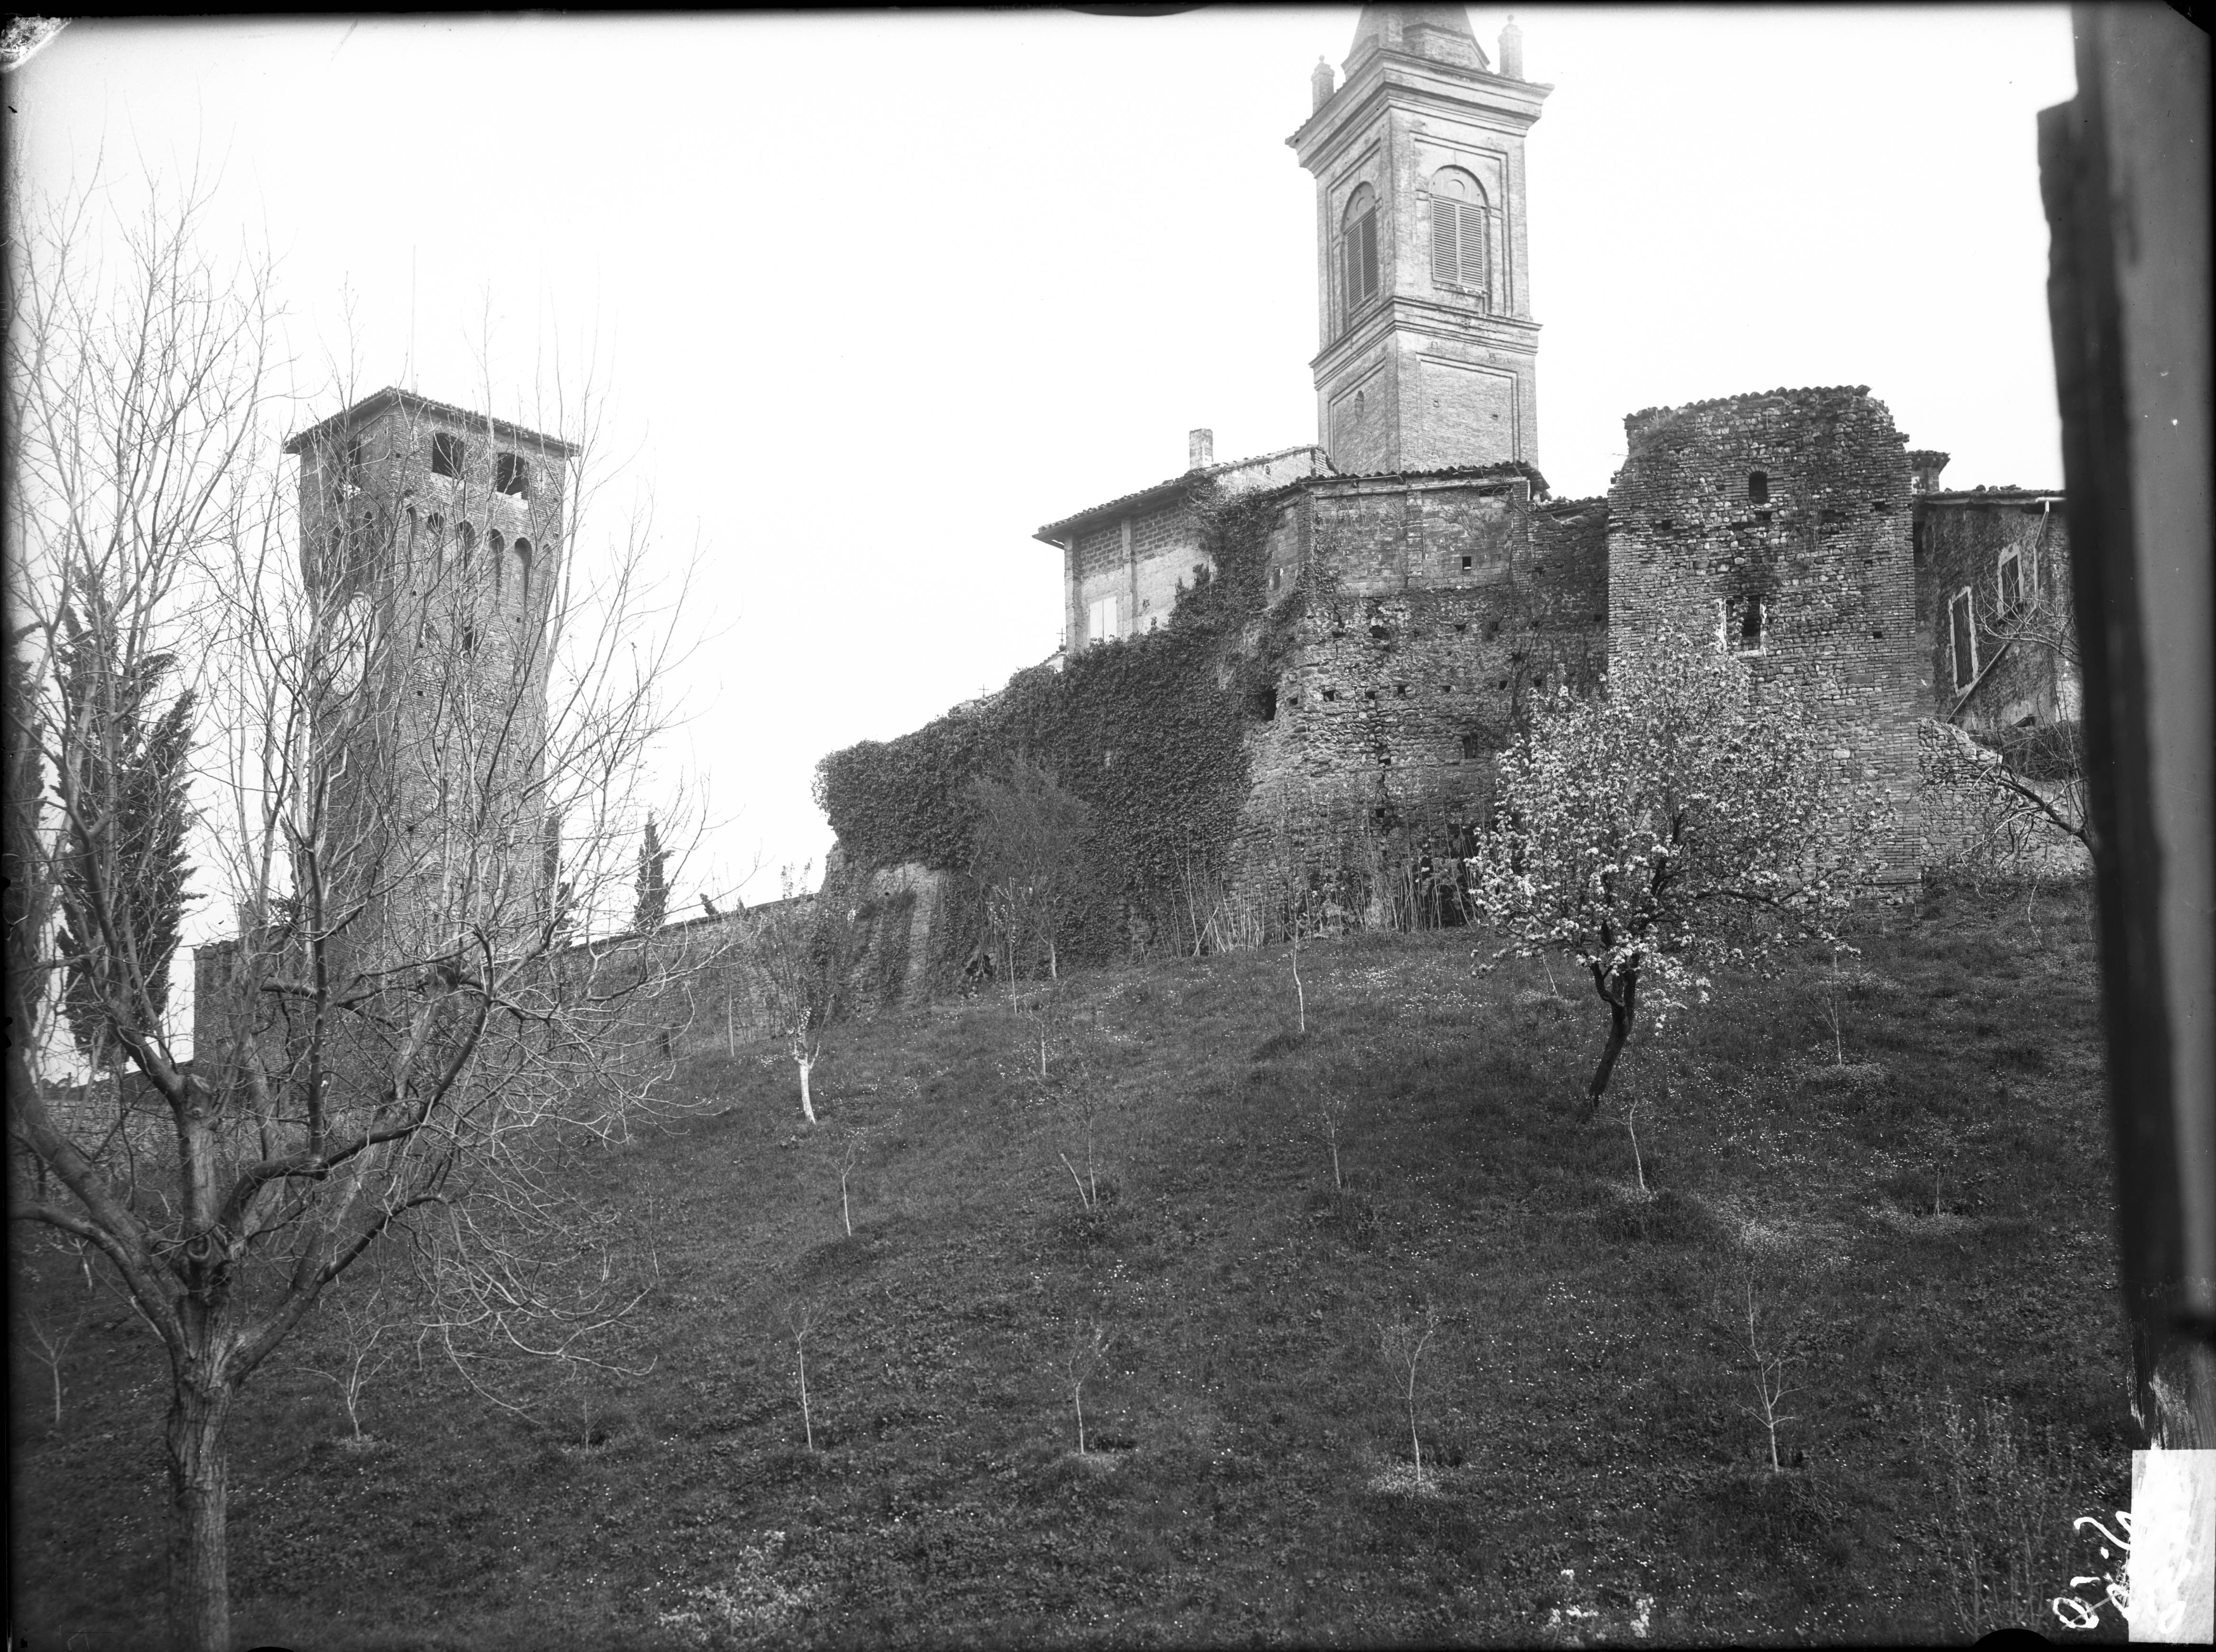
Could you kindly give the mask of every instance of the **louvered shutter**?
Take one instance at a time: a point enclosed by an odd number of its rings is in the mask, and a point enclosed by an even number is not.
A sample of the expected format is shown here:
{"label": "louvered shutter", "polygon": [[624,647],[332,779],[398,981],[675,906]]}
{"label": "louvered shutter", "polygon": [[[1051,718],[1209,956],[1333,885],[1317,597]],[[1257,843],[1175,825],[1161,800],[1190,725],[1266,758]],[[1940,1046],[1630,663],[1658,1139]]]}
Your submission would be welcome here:
{"label": "louvered shutter", "polygon": [[1365,299],[1376,292],[1378,284],[1378,267],[1376,230],[1376,215],[1374,210],[1362,217],[1358,225],[1362,279],[1359,295]]}
{"label": "louvered shutter", "polygon": [[1461,204],[1443,196],[1434,196],[1432,201],[1431,272],[1434,283],[1454,284],[1461,281]]}
{"label": "louvered shutter", "polygon": [[1464,284],[1480,291],[1489,291],[1488,245],[1488,215],[1482,206],[1465,205],[1459,209],[1462,223],[1461,244]]}
{"label": "louvered shutter", "polygon": [[1488,291],[1488,222],[1483,206],[1434,196],[1432,267],[1435,281],[1483,292]]}

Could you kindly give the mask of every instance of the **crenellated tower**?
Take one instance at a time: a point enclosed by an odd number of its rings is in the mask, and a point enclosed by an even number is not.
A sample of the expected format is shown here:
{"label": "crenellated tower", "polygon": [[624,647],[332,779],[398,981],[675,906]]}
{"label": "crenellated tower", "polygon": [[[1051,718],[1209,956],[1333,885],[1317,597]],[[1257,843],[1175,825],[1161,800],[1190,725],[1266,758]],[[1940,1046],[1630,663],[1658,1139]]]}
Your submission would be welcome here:
{"label": "crenellated tower", "polygon": [[1314,71],[1315,112],[1289,142],[1317,183],[1320,353],[1313,359],[1320,440],[1335,468],[1351,473],[1415,471],[1517,460],[1536,464],[1536,321],[1531,319],[1524,143],[1551,88],[1522,80],[1521,36],[1511,17],[1500,39],[1501,66],[1495,71],[1460,5],[1367,5],[1339,85],[1323,64]]}

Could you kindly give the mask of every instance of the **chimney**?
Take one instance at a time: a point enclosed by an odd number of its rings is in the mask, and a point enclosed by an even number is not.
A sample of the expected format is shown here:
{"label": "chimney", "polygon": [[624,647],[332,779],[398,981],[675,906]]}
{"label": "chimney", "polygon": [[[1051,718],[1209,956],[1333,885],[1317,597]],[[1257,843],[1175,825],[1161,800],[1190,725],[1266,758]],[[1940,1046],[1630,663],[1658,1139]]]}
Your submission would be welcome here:
{"label": "chimney", "polygon": [[1206,469],[1213,464],[1212,451],[1212,430],[1205,428],[1197,428],[1189,432],[1189,471]]}
{"label": "chimney", "polygon": [[1939,476],[1951,458],[1948,453],[1930,450],[1914,450],[1906,454],[1912,470],[1912,491],[1918,495],[1939,491]]}
{"label": "chimney", "polygon": [[1335,72],[1327,61],[1320,58],[1318,64],[1312,72],[1313,110],[1320,110],[1335,93]]}
{"label": "chimney", "polygon": [[1500,64],[1499,73],[1505,77],[1520,81],[1524,78],[1522,52],[1523,35],[1511,13],[1501,32],[1499,41]]}

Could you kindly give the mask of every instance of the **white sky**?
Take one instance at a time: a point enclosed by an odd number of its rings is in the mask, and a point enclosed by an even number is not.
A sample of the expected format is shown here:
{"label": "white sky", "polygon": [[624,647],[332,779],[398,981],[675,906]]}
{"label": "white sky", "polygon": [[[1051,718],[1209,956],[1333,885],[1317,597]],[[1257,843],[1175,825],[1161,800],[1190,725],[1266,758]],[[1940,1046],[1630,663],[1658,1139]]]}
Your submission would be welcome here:
{"label": "white sky", "polygon": [[[274,250],[305,391],[352,351],[364,388],[397,381],[465,405],[597,350],[629,482],[650,489],[670,562],[701,558],[684,621],[700,637],[668,766],[707,777],[712,827],[674,877],[673,916],[761,864],[744,897],[774,897],[779,864],[821,858],[831,838],[808,792],[816,759],[858,739],[897,736],[1051,653],[1060,629],[1060,554],[1029,537],[1039,525],[1183,470],[1188,427],[1210,425],[1224,460],[1316,439],[1308,359],[1317,348],[1313,186],[1283,142],[1308,116],[1315,59],[1344,63],[1353,7],[1108,18],[1050,11],[569,20],[74,23],[7,82],[23,183],[64,187],[101,156],[110,184],[219,174],[216,225]],[[1950,451],[1949,484],[2059,485],[2034,113],[2074,94],[2068,12],[2062,9],[1522,9],[1527,77],[1555,86],[1528,150],[1532,296],[1542,333],[1538,462],[1559,495],[1604,492],[1630,410],[1782,385],[1868,384],[1915,442]],[[1471,7],[1472,25],[1493,55],[1503,10]]]}

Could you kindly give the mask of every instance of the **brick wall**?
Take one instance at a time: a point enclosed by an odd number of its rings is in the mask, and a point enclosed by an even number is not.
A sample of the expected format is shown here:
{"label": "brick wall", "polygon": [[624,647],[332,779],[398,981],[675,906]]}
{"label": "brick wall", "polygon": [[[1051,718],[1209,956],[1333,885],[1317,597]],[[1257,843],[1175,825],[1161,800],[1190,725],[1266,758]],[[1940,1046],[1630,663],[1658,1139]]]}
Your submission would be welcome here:
{"label": "brick wall", "polygon": [[1626,419],[1628,454],[1609,495],[1610,653],[1612,664],[1671,639],[1714,647],[1721,626],[1727,646],[1740,648],[1742,604],[1761,604],[1758,645],[1746,655],[1757,683],[1790,682],[1838,740],[1844,770],[1884,795],[1900,819],[1884,850],[1897,875],[1911,875],[1916,863],[1917,720],[1924,703],[1911,526],[1911,476],[1904,441],[1883,404],[1856,387],[1776,391],[1635,414]]}

